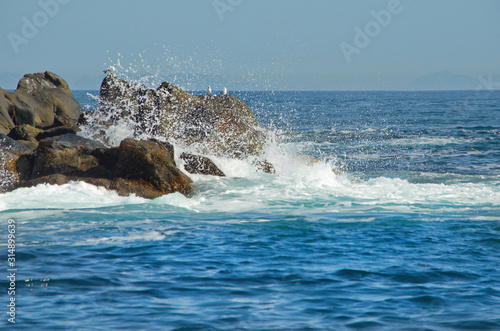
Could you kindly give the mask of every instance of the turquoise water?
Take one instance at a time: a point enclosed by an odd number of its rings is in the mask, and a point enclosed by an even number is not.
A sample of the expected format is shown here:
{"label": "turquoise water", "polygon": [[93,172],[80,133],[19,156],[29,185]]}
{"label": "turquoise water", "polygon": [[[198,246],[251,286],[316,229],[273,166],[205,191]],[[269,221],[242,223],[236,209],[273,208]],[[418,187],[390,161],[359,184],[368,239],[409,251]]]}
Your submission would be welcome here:
{"label": "turquoise water", "polygon": [[[279,143],[270,145],[265,157],[276,166],[276,175],[257,173],[247,161],[213,158],[228,178],[193,176],[195,191],[189,198],[174,193],[151,201],[136,197],[120,197],[112,192],[83,183],[20,189],[0,196],[0,227],[6,230],[8,218],[16,220],[16,329],[45,329],[274,330],[350,330],[354,329],[393,330],[500,330],[500,101],[500,93],[491,91],[467,92],[243,92],[236,94],[250,105],[263,125],[276,131]],[[95,100],[87,96],[88,91],[74,92],[81,104],[95,107]],[[7,231],[2,230],[2,259],[7,262]],[[322,161],[313,165],[303,161],[297,154],[313,156]],[[0,326],[10,327],[5,313]],[[9,283],[4,276],[0,285],[7,290]],[[341,176],[332,172],[332,167],[341,170]]]}

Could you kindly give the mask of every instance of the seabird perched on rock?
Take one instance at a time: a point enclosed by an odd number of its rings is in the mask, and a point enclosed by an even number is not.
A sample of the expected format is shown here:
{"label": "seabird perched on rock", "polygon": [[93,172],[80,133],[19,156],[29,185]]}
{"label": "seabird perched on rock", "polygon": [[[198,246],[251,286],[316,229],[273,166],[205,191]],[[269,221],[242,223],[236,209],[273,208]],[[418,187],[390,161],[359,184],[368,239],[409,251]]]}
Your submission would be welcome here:
{"label": "seabird perched on rock", "polygon": [[224,87],[222,94],[223,95],[227,95],[228,92],[226,87]]}
{"label": "seabird perched on rock", "polygon": [[108,67],[106,70],[102,71],[106,74],[112,73],[117,69],[113,66]]}
{"label": "seabird perched on rock", "polygon": [[212,94],[212,90],[210,86],[208,86],[207,93],[208,94]]}

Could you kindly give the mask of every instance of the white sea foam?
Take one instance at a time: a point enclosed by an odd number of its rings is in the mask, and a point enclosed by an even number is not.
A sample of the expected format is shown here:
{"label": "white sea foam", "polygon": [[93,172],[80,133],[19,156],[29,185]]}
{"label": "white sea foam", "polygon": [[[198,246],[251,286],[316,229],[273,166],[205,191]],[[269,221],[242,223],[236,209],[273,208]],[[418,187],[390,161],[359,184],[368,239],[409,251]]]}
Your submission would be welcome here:
{"label": "white sea foam", "polygon": [[[210,176],[190,175],[194,182],[194,192],[189,198],[178,193],[166,195],[153,200],[147,200],[136,196],[122,197],[115,192],[81,182],[74,182],[63,185],[40,185],[30,188],[22,188],[0,195],[0,211],[13,210],[54,209],[76,209],[141,204],[181,208],[195,212],[243,212],[248,211],[286,213],[354,213],[378,208],[398,212],[426,212],[437,208],[441,210],[487,206],[498,208],[500,204],[500,182],[498,178],[490,181],[445,183],[412,183],[404,179],[380,177],[364,180],[348,174],[336,175],[332,169],[336,167],[335,159],[320,162],[296,155],[323,148],[334,151],[339,143],[302,141],[282,144],[271,142],[259,160],[266,160],[275,166],[276,174],[257,173],[252,159],[242,160],[208,155],[227,176],[223,178]],[[382,141],[360,141],[356,148],[367,147],[377,144],[386,144],[398,146],[425,145],[444,145],[464,142],[465,138],[443,137],[420,137],[416,136]],[[105,129],[106,141],[111,145],[116,145],[125,138],[133,135],[133,123],[121,122]],[[177,164],[182,170],[183,162],[178,156],[184,151],[196,153],[196,149],[189,150],[186,146],[175,146]],[[369,128],[364,130],[343,130],[338,132],[344,134],[368,134],[377,130]],[[375,153],[363,153],[350,158],[377,159],[381,156]],[[91,137],[100,132],[94,132],[95,128],[90,127],[83,130],[80,134]],[[155,75],[151,85],[156,86],[160,83]],[[298,132],[293,140],[299,139],[302,133]],[[126,74],[126,70],[118,63],[118,67]],[[483,167],[494,166],[486,163]],[[148,135],[137,137],[145,139]]]}
{"label": "white sea foam", "polygon": [[178,231],[162,232],[153,230],[151,231],[136,231],[132,232],[127,235],[92,238],[86,240],[75,244],[78,245],[84,245],[107,244],[120,244],[124,242],[135,241],[160,241],[165,239],[167,235],[173,235]]}
{"label": "white sea foam", "polygon": [[331,171],[331,164],[323,162],[308,164],[301,159],[290,155],[273,160],[277,174],[259,173],[243,161],[218,159],[214,161],[229,175],[223,178],[211,176],[193,175],[195,190],[189,198],[178,193],[166,195],[153,200],[147,200],[136,196],[122,197],[114,192],[82,182],[73,182],[63,185],[40,185],[30,188],[22,188],[0,195],[0,210],[68,209],[96,208],[109,206],[143,204],[162,205],[181,208],[195,212],[244,212],[249,211],[279,213],[324,213],[365,211],[376,208],[397,212],[408,212],[451,209],[475,207],[487,207],[500,208],[500,183],[499,179],[488,182],[473,183],[469,182],[448,184],[440,183],[412,183],[403,179],[381,177],[363,180],[347,174],[337,175]]}
{"label": "white sea foam", "polygon": [[84,182],[72,182],[62,185],[54,185],[42,184],[29,188],[19,188],[11,192],[0,194],[0,211],[12,209],[69,209],[92,208],[110,206],[124,204],[132,204],[145,203],[145,199],[132,195],[128,197],[121,197],[114,191],[109,191],[102,187],[98,187]]}

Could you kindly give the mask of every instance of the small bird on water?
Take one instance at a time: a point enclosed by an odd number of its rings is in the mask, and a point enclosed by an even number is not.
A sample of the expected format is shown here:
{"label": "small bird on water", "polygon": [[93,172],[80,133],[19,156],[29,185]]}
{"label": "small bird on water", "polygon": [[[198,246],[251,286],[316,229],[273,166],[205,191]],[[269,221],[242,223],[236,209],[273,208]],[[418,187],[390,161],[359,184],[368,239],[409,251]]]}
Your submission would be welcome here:
{"label": "small bird on water", "polygon": [[106,74],[112,73],[117,69],[113,66],[108,67],[106,70],[102,71]]}

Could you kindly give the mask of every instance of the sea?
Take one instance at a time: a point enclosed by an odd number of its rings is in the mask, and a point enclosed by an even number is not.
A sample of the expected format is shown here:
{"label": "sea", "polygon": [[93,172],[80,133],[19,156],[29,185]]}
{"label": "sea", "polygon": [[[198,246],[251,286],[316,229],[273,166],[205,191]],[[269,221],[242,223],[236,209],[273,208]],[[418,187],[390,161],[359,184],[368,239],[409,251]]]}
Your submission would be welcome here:
{"label": "sea", "polygon": [[[500,91],[479,90],[475,91],[300,91],[228,92],[244,100],[255,113],[261,126],[272,131],[276,138],[267,145],[264,157],[275,166],[276,174],[258,173],[249,161],[213,157],[214,162],[226,173],[226,177],[192,175],[194,190],[188,198],[176,192],[150,201],[136,196],[120,197],[115,192],[78,181],[63,185],[41,185],[0,194],[1,272],[1,329],[46,330],[500,330]],[[97,91],[73,91],[76,98],[86,110],[95,109]],[[14,228],[16,237],[9,243],[7,234]],[[15,294],[9,291],[13,272]],[[13,324],[10,301],[15,299]]]}

